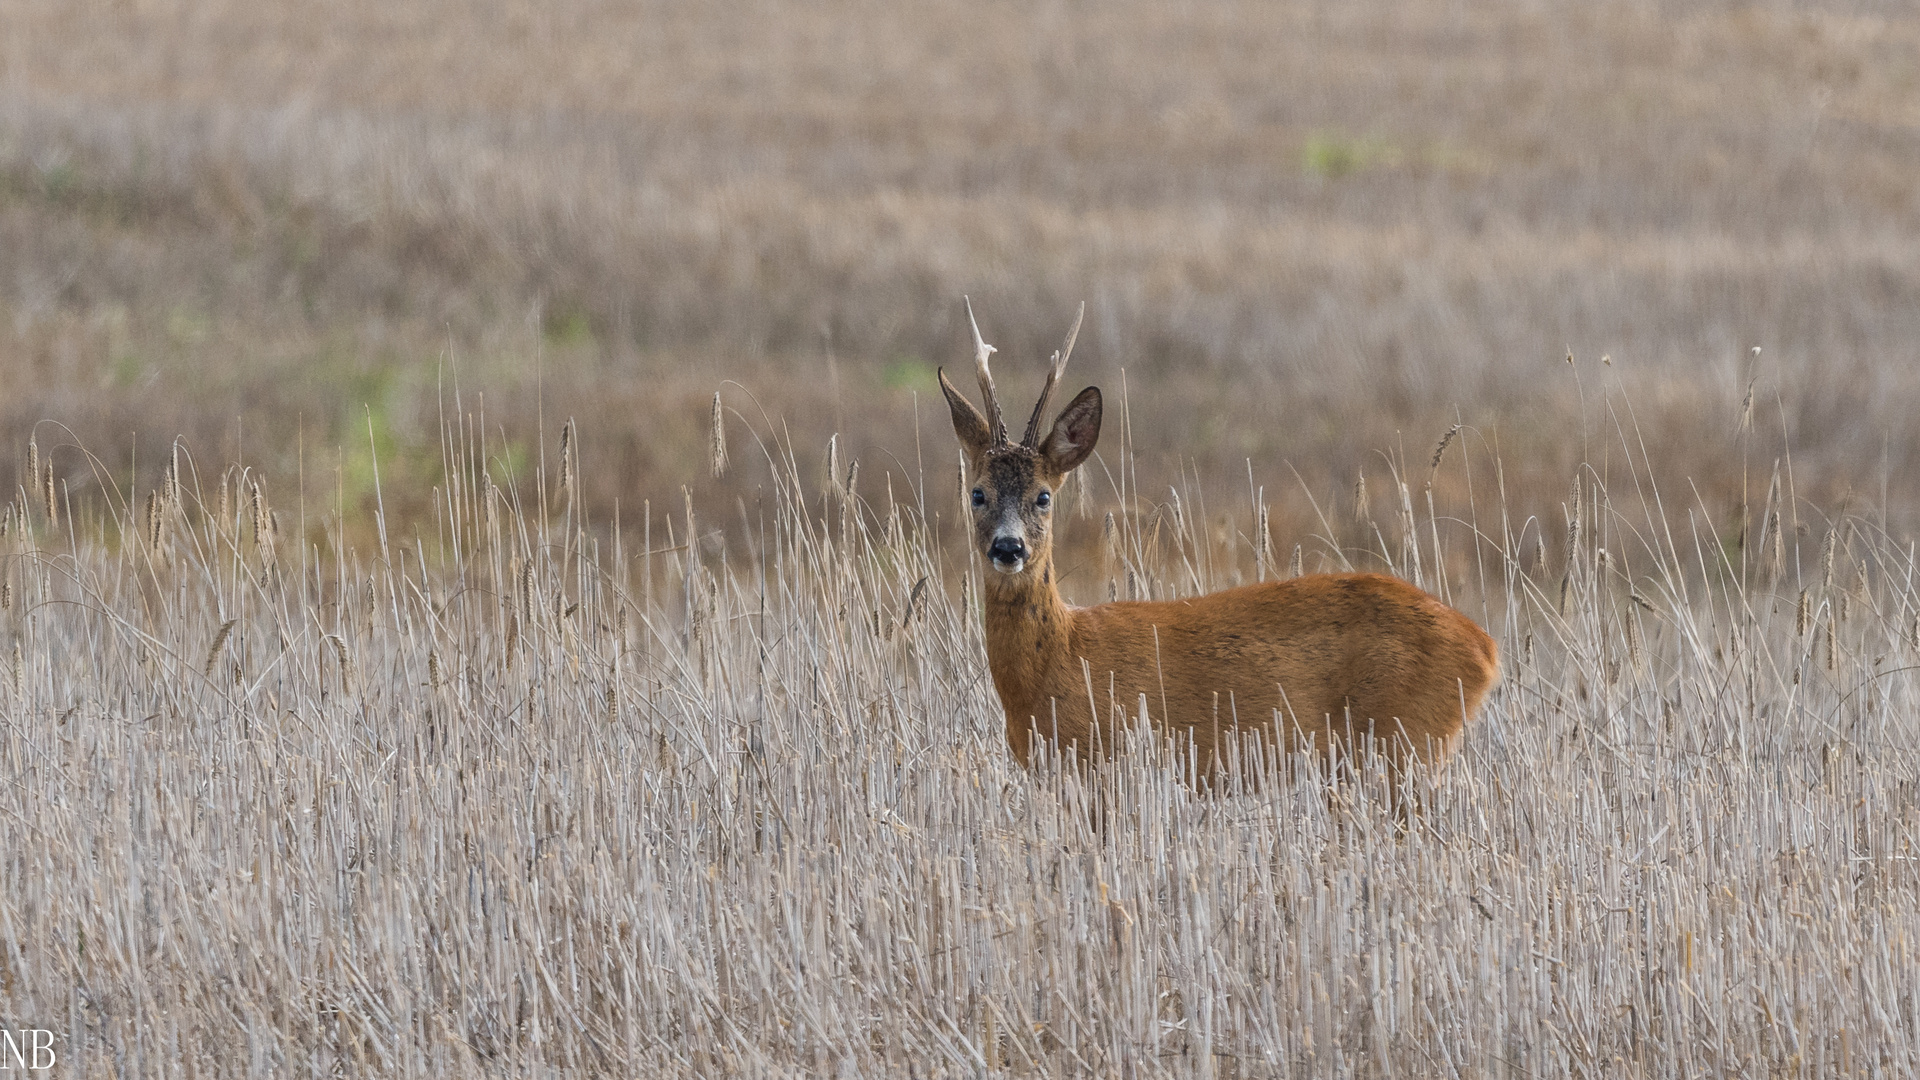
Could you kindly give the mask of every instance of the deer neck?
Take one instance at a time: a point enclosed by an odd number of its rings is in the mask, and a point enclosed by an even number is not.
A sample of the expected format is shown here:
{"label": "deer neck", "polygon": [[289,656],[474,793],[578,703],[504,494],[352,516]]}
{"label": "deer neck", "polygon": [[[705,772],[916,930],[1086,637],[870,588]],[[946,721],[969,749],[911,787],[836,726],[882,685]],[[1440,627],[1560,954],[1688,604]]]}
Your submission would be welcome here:
{"label": "deer neck", "polygon": [[1045,701],[1059,691],[1053,686],[1068,657],[1072,614],[1059,594],[1049,556],[1023,574],[1005,575],[988,570],[983,591],[984,620],[989,664],[1000,697],[1009,714],[1036,715],[1045,711]]}

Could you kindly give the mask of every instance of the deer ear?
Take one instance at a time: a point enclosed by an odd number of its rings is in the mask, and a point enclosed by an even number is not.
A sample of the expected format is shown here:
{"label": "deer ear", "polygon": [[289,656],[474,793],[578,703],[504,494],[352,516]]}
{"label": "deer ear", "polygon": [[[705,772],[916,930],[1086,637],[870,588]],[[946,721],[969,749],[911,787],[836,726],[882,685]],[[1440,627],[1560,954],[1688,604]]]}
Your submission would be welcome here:
{"label": "deer ear", "polygon": [[963,450],[969,458],[976,461],[985,455],[990,439],[987,421],[983,414],[955,389],[947,379],[942,368],[937,371],[939,384],[949,406],[954,430]]}
{"label": "deer ear", "polygon": [[1096,445],[1102,418],[1102,396],[1097,387],[1088,387],[1073,399],[1060,413],[1039,449],[1042,456],[1054,470],[1063,475],[1082,463],[1091,453]]}

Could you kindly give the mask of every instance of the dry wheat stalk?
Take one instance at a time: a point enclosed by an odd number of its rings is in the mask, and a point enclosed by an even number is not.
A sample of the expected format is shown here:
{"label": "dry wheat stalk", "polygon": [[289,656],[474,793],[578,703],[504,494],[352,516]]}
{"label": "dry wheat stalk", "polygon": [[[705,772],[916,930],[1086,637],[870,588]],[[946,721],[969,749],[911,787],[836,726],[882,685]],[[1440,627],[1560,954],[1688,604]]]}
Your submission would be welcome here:
{"label": "dry wheat stalk", "polygon": [[1839,616],[1836,609],[1830,607],[1828,620],[1825,628],[1826,646],[1826,669],[1830,674],[1838,669],[1840,645],[1838,640],[1839,626]]}
{"label": "dry wheat stalk", "polygon": [[276,537],[275,521],[265,495],[263,485],[257,480],[251,484],[251,516],[254,547],[261,567],[262,581],[266,580],[277,564]]}
{"label": "dry wheat stalk", "polygon": [[1456,423],[1443,435],[1432,457],[1428,482],[1429,488],[1431,485],[1431,473],[1437,470],[1449,446],[1459,433],[1463,425]]}
{"label": "dry wheat stalk", "polygon": [[1580,478],[1576,475],[1573,481],[1568,504],[1566,540],[1567,554],[1567,572],[1570,576],[1579,567],[1577,558],[1582,529],[1582,499]]}
{"label": "dry wheat stalk", "polygon": [[229,619],[220,626],[207,653],[203,667],[203,674],[210,679],[220,655],[225,646],[237,620]]}
{"label": "dry wheat stalk", "polygon": [[327,634],[323,640],[332,646],[340,669],[341,679],[341,689],[343,693],[350,693],[353,679],[353,660],[352,651],[343,637],[338,634]]}
{"label": "dry wheat stalk", "polygon": [[1263,502],[1259,505],[1256,517],[1256,566],[1257,580],[1264,581],[1271,571],[1271,537],[1268,507]]}
{"label": "dry wheat stalk", "polygon": [[515,559],[518,570],[518,613],[520,622],[530,628],[534,625],[534,617],[538,610],[537,595],[536,571],[534,559],[530,557],[524,560]]}
{"label": "dry wheat stalk", "polygon": [[168,466],[163,470],[163,496],[166,510],[176,515],[183,511],[183,500],[180,475],[180,459],[181,445],[177,438],[172,445]]}
{"label": "dry wheat stalk", "polygon": [[149,492],[145,505],[146,530],[145,535],[148,551],[158,558],[162,551],[164,542],[163,496],[159,490]]}

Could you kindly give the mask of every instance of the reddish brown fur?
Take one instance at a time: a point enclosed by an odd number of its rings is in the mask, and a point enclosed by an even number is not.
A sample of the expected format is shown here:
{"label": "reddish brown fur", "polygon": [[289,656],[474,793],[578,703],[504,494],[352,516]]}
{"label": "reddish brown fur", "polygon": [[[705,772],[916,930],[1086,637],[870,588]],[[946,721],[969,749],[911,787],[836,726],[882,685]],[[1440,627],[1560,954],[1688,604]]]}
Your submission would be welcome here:
{"label": "reddish brown fur", "polygon": [[1422,760],[1438,759],[1477,708],[1497,673],[1496,644],[1472,620],[1404,581],[1376,574],[1316,575],[1237,588],[1183,601],[1113,603],[1077,610],[1064,604],[1048,569],[1014,575],[989,573],[985,609],[990,669],[1007,718],[1008,743],[1023,764],[1031,757],[1035,732],[1086,752],[1115,745],[1117,723],[1136,713],[1143,694],[1156,730],[1191,738],[1202,762],[1211,762],[1226,732],[1256,728],[1269,737],[1277,725],[1289,748],[1349,746],[1352,738],[1372,733],[1392,760],[1410,750]]}
{"label": "reddish brown fur", "polygon": [[[940,379],[971,474],[976,540],[988,560],[983,597],[989,664],[1007,719],[1008,742],[1023,764],[1032,758],[1036,734],[1088,755],[1116,745],[1121,725],[1137,721],[1143,696],[1153,728],[1192,746],[1211,768],[1228,732],[1275,737],[1286,747],[1353,750],[1367,735],[1391,761],[1441,759],[1498,676],[1497,645],[1474,621],[1407,582],[1377,574],[1326,574],[1247,586],[1181,601],[1112,603],[1078,610],[1063,602],[1052,569],[1051,493],[1092,451],[1101,422],[1101,395],[1090,387],[1064,408],[1044,439],[1037,435],[1047,392],[1021,445],[1008,444],[990,397],[991,422],[952,387],[942,372]],[[981,383],[990,396],[985,344],[975,332]],[[1057,355],[1048,393],[1065,360]]]}

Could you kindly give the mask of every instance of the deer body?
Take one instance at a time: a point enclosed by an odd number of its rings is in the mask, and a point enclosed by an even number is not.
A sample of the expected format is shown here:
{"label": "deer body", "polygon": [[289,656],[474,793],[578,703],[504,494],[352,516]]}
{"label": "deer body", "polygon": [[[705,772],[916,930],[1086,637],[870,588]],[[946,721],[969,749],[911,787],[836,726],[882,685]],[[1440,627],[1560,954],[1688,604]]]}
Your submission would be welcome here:
{"label": "deer body", "polygon": [[989,666],[1006,717],[1009,746],[1024,765],[1042,738],[1087,756],[1118,746],[1119,726],[1139,722],[1142,699],[1152,727],[1212,764],[1230,733],[1254,735],[1285,748],[1351,751],[1368,735],[1391,762],[1440,759],[1499,674],[1495,642],[1472,620],[1407,582],[1377,574],[1324,574],[1246,586],[1183,600],[1116,602],[1083,609],[1065,604],[1052,568],[1051,493],[1092,451],[1101,421],[1101,394],[1090,386],[1064,408],[1044,438],[1040,425],[1074,338],[1054,357],[1052,369],[1021,444],[1008,443],[988,370],[988,346],[975,326],[976,363],[989,414],[984,416],[939,375],[969,468],[975,537],[991,568],[982,591]]}
{"label": "deer body", "polygon": [[989,665],[1005,713],[1009,746],[1024,765],[1040,737],[1087,754],[1117,745],[1119,725],[1135,721],[1143,698],[1155,729],[1189,739],[1202,763],[1226,754],[1229,733],[1277,738],[1285,750],[1350,748],[1350,741],[1371,734],[1390,760],[1410,751],[1423,759],[1444,750],[1483,697],[1497,663],[1494,643],[1473,621],[1406,582],[1376,574],[1317,575],[1247,586],[1185,600],[1121,602],[1080,609],[1067,607],[1045,571],[1022,583],[990,579],[984,595]]}

